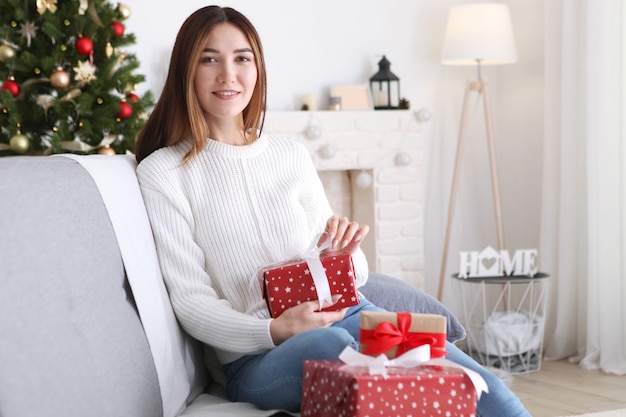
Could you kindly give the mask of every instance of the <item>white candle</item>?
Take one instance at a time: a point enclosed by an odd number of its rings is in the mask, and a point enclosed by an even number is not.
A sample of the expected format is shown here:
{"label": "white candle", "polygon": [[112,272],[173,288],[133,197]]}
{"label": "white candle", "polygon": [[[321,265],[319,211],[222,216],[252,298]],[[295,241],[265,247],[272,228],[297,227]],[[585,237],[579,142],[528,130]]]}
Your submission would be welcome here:
{"label": "white candle", "polygon": [[387,92],[383,90],[380,90],[378,93],[376,101],[376,106],[384,107],[389,105],[388,104]]}
{"label": "white candle", "polygon": [[303,104],[306,105],[309,111],[315,111],[318,109],[317,104],[317,96],[314,94],[305,94],[303,100]]}

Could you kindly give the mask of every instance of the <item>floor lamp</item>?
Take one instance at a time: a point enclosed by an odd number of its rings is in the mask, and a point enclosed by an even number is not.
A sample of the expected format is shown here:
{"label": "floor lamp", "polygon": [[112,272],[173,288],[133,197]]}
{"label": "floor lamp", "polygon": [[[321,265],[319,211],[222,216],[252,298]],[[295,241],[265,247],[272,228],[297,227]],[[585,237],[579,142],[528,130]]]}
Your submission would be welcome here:
{"label": "floor lamp", "polygon": [[442,55],[442,65],[477,65],[477,79],[468,81],[465,89],[449,203],[437,298],[441,301],[443,297],[443,292],[450,240],[460,176],[460,171],[467,130],[468,108],[470,96],[475,93],[483,100],[492,189],[496,221],[498,245],[499,249],[504,249],[504,237],[501,216],[500,197],[495,152],[493,118],[487,80],[481,74],[481,65],[488,65],[514,63],[517,59],[509,8],[502,3],[476,3],[456,6],[451,9],[448,19]]}

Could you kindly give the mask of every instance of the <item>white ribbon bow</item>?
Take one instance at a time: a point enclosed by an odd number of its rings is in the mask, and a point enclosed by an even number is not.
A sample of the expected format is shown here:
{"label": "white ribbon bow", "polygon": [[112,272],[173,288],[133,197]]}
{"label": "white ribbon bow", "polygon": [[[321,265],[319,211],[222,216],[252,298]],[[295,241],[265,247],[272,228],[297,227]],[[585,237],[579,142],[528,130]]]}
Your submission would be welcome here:
{"label": "white ribbon bow", "polygon": [[321,235],[318,235],[313,241],[309,247],[304,253],[300,255],[307,264],[315,285],[316,292],[318,297],[320,309],[324,308],[324,303],[328,301],[328,306],[332,305],[333,303],[329,282],[325,269],[320,259],[320,255],[323,250],[330,247],[331,239],[327,239],[322,245],[318,247],[317,244]]}
{"label": "white ribbon bow", "polygon": [[393,359],[388,359],[383,353],[375,357],[363,354],[348,346],[342,351],[338,358],[350,366],[356,366],[367,367],[371,375],[381,375],[386,379],[388,378],[387,367],[392,367],[411,368],[423,365],[444,366],[460,369],[469,377],[475,389],[478,401],[483,392],[488,393],[489,389],[484,379],[479,373],[444,358],[430,359],[430,345],[423,345],[406,352],[402,355]]}

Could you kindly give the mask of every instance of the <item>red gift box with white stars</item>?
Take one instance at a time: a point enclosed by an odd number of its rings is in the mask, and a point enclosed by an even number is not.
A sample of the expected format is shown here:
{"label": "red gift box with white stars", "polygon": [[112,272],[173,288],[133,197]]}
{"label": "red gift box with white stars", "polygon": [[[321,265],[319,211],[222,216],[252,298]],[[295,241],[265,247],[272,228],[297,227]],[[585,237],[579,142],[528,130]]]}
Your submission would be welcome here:
{"label": "red gift box with white stars", "polygon": [[367,367],[349,366],[339,360],[305,361],[301,413],[301,417],[476,417],[476,390],[469,377],[461,370],[456,368],[424,365],[412,368],[387,367],[388,378],[378,375],[370,375]]}
{"label": "red gift box with white stars", "polygon": [[[301,259],[269,267],[260,271],[262,279],[263,291],[271,316],[275,318],[279,316],[287,309],[306,301],[317,301],[318,297],[315,285],[306,261]],[[324,268],[329,285],[331,295],[342,295],[341,299],[330,307],[326,307],[322,311],[334,311],[359,304],[359,296],[356,284],[356,277],[351,254],[337,254],[328,256],[321,256],[320,261]]]}

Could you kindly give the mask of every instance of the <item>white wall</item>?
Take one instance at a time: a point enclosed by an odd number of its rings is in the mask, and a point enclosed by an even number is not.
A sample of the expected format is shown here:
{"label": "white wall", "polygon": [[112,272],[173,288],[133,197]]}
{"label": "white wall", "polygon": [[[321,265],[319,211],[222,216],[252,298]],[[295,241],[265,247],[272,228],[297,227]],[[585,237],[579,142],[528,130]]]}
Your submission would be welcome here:
{"label": "white wall", "polygon": [[[426,289],[432,293],[436,292],[445,227],[445,221],[464,83],[466,79],[476,77],[472,67],[445,67],[438,63],[449,7],[468,1],[454,0],[299,0],[230,0],[218,4],[234,7],[246,14],[256,26],[263,40],[268,68],[268,105],[270,112],[299,109],[303,93],[316,93],[324,107],[330,86],[365,84],[375,72],[381,55],[385,54],[391,63],[391,69],[401,80],[401,95],[409,99],[413,110],[425,107],[433,110],[433,121],[425,132],[427,177],[425,186],[427,207],[425,223]],[[520,61],[513,65],[486,68],[484,74],[489,78],[495,116],[496,142],[506,246],[511,250],[538,246],[543,119],[543,0],[508,0],[511,10]],[[481,110],[473,106],[471,130],[453,231],[448,273],[456,272],[458,250],[480,250],[488,244],[496,245],[485,141]],[[142,64],[141,71],[149,79],[139,90],[151,89],[158,96],[166,72],[171,48],[180,25],[192,11],[209,3],[205,1],[190,0],[173,3],[168,1],[125,0],[132,13],[125,26],[137,36],[136,52]],[[448,286],[445,300],[453,295]]]}
{"label": "white wall", "polygon": [[[434,87],[431,81],[441,69],[438,58],[447,12],[446,2],[405,0],[388,2],[377,0],[311,0],[301,1],[279,0],[229,0],[218,4],[236,8],[249,17],[259,32],[265,49],[269,83],[268,102],[269,110],[298,110],[301,104],[301,96],[306,93],[316,93],[325,107],[330,85],[368,84],[370,78],[377,70],[377,63],[384,53],[391,62],[391,70],[401,78],[401,92],[415,105],[429,102]],[[142,64],[143,73],[149,76],[148,83],[142,87],[158,92],[162,85],[175,36],[184,19],[197,8],[210,4],[205,1],[191,1],[177,2],[175,7],[170,6],[171,2],[159,1],[125,0],[131,10],[131,18],[126,21],[127,30],[133,32],[138,40],[135,50]]]}

